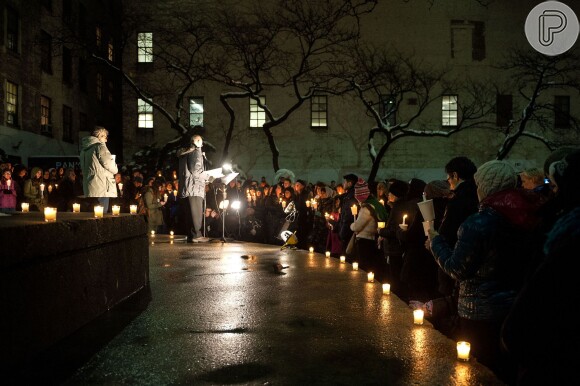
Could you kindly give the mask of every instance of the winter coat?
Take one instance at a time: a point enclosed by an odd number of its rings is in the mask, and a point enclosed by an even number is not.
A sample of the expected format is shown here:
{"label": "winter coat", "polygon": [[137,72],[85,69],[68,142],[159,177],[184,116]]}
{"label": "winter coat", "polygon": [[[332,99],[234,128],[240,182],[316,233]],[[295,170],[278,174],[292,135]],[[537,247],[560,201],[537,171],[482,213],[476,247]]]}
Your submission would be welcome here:
{"label": "winter coat", "polygon": [[205,197],[205,187],[207,180],[202,174],[204,170],[203,167],[203,157],[201,149],[196,147],[184,149],[178,153],[179,165],[179,197],[183,198],[192,197]]}
{"label": "winter coat", "polygon": [[458,238],[455,248],[451,248],[442,235],[437,235],[431,242],[431,250],[439,266],[449,275],[459,282],[458,315],[465,319],[485,321],[500,321],[506,316],[523,281],[530,254],[526,247],[530,245],[534,235],[533,230],[538,222],[537,212],[540,205],[537,195],[529,194],[522,190],[510,189],[492,194],[481,202],[479,212],[468,217],[458,230]]}
{"label": "winter coat", "polygon": [[344,243],[348,243],[353,233],[350,227],[354,220],[354,217],[352,213],[351,208],[353,205],[357,205],[357,201],[354,195],[354,187],[353,187],[341,195],[341,205],[340,216],[338,222],[338,233],[340,238]]}
{"label": "winter coat", "polygon": [[145,205],[147,209],[147,214],[148,230],[158,231],[159,226],[163,225],[163,216],[162,209],[163,205],[160,204],[158,197],[153,191],[152,187],[148,187],[145,193],[144,198]]}
{"label": "winter coat", "polygon": [[401,199],[394,202],[389,214],[389,216],[385,228],[379,229],[379,234],[383,239],[382,245],[385,257],[392,256],[399,256],[403,255],[404,251],[400,241],[398,240],[397,236],[400,230],[399,224],[402,224],[403,215],[407,214],[408,205],[406,201]]}
{"label": "winter coat", "polygon": [[11,183],[9,188],[7,181],[2,178],[0,185],[0,208],[5,209],[15,209],[17,201],[17,183],[11,179]]}
{"label": "winter coat", "polygon": [[83,175],[83,189],[85,197],[117,197],[117,190],[114,175],[118,172],[118,168],[111,154],[104,143],[94,136],[82,137],[81,143],[80,162]]}
{"label": "winter coat", "polygon": [[[40,188],[40,184],[43,183],[42,177],[39,179],[32,178],[25,180],[23,191],[24,199],[23,197],[23,202],[28,202],[30,205],[32,211],[34,206],[38,210],[43,210],[44,206],[46,206],[47,198],[47,192],[41,192]],[[36,168],[33,168],[33,173]]]}

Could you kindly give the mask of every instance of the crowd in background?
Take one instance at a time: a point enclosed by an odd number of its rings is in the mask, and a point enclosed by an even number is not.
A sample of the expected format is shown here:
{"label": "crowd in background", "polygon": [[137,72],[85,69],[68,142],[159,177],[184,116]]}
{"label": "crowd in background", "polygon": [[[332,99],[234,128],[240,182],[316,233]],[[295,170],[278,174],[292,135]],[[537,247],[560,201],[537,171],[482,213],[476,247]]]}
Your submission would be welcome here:
{"label": "crowd in background", "polygon": [[[491,161],[477,167],[468,157],[453,157],[444,167],[446,179],[427,181],[415,178],[405,182],[396,178],[369,184],[359,176],[347,173],[341,183],[309,182],[284,175],[270,185],[263,176],[258,182],[251,177],[244,180],[234,179],[225,185],[218,179],[206,185],[204,236],[288,246],[289,234],[294,235],[291,247],[347,256],[348,261],[357,261],[363,270],[374,271],[377,281],[390,283],[393,292],[413,308],[421,308],[436,328],[453,339],[471,341],[474,356],[509,384],[528,384],[570,379],[576,355],[565,355],[563,345],[577,346],[580,338],[568,314],[569,307],[578,304],[573,258],[578,256],[572,252],[580,233],[580,150],[564,149],[552,153],[546,161],[544,170],[535,168],[518,172],[506,161]],[[3,164],[0,191],[0,210],[7,212],[18,210],[21,202],[29,202],[32,211],[52,206],[67,212],[83,193],[79,170],[61,168],[45,170]],[[137,205],[139,213],[146,215],[149,229],[164,233],[186,234],[184,217],[188,213],[183,199],[179,200],[176,170],[166,177],[160,172],[150,176],[134,171],[128,174],[116,173],[117,196],[109,205],[121,205],[121,212],[129,212],[129,205]],[[427,236],[418,202],[433,199],[435,222]],[[90,211],[92,202],[87,201],[85,210]]]}

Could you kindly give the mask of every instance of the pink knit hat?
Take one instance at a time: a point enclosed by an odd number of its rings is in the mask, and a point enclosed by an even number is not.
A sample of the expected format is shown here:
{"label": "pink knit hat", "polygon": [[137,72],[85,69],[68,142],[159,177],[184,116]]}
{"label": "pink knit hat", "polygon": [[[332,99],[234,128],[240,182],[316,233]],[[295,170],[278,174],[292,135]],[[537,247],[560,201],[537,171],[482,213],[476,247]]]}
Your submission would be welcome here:
{"label": "pink knit hat", "polygon": [[370,191],[367,182],[363,179],[359,177],[357,182],[354,187],[355,191],[354,195],[356,199],[360,202],[364,202],[368,197],[370,195]]}

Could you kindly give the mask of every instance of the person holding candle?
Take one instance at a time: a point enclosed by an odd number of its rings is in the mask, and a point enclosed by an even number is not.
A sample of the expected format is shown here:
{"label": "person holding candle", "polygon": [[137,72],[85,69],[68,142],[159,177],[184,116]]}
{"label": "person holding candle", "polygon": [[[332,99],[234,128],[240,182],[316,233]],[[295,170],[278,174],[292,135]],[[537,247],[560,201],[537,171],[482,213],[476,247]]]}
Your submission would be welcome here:
{"label": "person holding candle", "polygon": [[396,179],[391,181],[389,188],[387,205],[390,207],[389,215],[386,222],[386,226],[378,231],[380,237],[379,241],[383,250],[386,274],[386,279],[391,285],[392,292],[393,292],[406,302],[407,297],[400,279],[401,270],[403,262],[403,254],[404,250],[397,237],[400,230],[399,224],[402,223],[403,216],[408,210],[405,199],[409,188],[408,183]]}
{"label": "person holding candle", "polygon": [[368,185],[365,180],[359,177],[354,189],[354,196],[361,206],[361,209],[356,218],[350,227],[356,236],[354,259],[359,262],[360,268],[368,272],[373,272],[378,281],[384,280],[385,272],[384,266],[380,258],[376,240],[377,238],[377,221],[386,221],[387,215],[387,211],[370,192]]}
{"label": "person holding candle", "polygon": [[13,212],[16,210],[17,198],[17,186],[16,182],[12,178],[12,173],[10,169],[5,169],[2,171],[2,175],[0,179],[0,212],[8,213],[9,212]]}
{"label": "person holding candle", "polygon": [[344,249],[342,254],[346,254],[346,248],[353,234],[350,226],[354,221],[354,216],[351,209],[353,205],[359,205],[354,195],[354,186],[358,181],[358,177],[354,174],[344,175],[343,186],[345,191],[341,196],[341,203],[340,216],[338,220],[338,235]]}
{"label": "person holding candle", "polygon": [[522,284],[532,251],[528,247],[533,244],[534,230],[539,222],[538,209],[541,204],[538,196],[517,188],[517,176],[513,167],[507,162],[494,160],[480,166],[474,176],[481,209],[467,218],[459,227],[457,241],[454,246],[450,246],[445,238],[434,230],[429,230],[431,250],[436,261],[443,271],[459,282],[458,310],[459,320],[458,340],[464,340],[471,343],[472,352],[479,362],[490,368],[499,377],[507,383],[512,383],[515,373],[513,366],[500,348],[500,332],[502,324],[509,311]]}
{"label": "person holding candle", "polygon": [[67,168],[64,173],[63,179],[61,181],[59,185],[59,189],[57,205],[58,212],[72,211],[72,204],[78,201],[78,197],[81,192],[77,191],[76,184],[76,173],[73,168]]}
{"label": "person holding candle", "polygon": [[34,167],[31,171],[30,178],[25,181],[23,190],[24,202],[30,203],[30,210],[43,211],[45,206],[47,202],[47,198],[41,189],[41,184],[43,184],[42,169],[38,167]]}
{"label": "person holding candle", "polygon": [[157,233],[163,232],[162,226],[164,225],[162,209],[166,203],[166,201],[163,195],[163,189],[164,183],[156,178],[151,187],[147,187],[144,197],[145,205],[147,209],[147,215],[148,231],[154,231]]}
{"label": "person holding candle", "polygon": [[108,138],[108,132],[104,127],[96,126],[90,136],[83,137],[81,140],[80,162],[83,176],[83,192],[86,197],[95,197],[106,213],[109,211],[109,199],[113,197],[117,197],[117,187],[115,181],[114,175],[118,172],[118,168],[113,157],[106,145]]}

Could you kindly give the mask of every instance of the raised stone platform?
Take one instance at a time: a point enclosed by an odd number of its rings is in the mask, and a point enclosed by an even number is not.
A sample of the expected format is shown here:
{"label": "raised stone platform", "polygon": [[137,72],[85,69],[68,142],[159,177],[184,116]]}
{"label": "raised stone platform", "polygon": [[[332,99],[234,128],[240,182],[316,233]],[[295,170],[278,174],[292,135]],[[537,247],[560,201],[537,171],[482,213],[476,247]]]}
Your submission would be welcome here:
{"label": "raised stone platform", "polygon": [[50,346],[69,335],[123,301],[149,286],[149,256],[147,228],[144,216],[124,214],[118,216],[106,215],[101,219],[94,218],[92,213],[58,213],[56,222],[48,223],[44,221],[44,214],[37,212],[19,213],[0,217],[0,307],[2,314],[0,321],[0,362],[7,368],[23,363]]}

